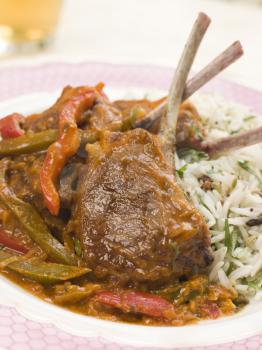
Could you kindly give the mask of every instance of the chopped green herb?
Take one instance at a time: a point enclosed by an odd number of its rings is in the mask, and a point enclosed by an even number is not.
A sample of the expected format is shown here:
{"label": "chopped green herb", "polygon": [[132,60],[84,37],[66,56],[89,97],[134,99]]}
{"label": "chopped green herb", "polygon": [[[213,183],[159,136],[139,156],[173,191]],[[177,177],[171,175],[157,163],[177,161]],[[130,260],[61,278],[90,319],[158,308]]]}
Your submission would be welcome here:
{"label": "chopped green herb", "polygon": [[249,279],[249,282],[251,282],[258,285],[262,283],[262,271],[261,271],[257,273],[254,277]]}
{"label": "chopped green herb", "polygon": [[250,115],[246,116],[243,120],[246,122],[252,120],[256,118],[257,117],[253,115]]}
{"label": "chopped green herb", "polygon": [[214,169],[211,169],[207,171],[206,174],[209,175],[214,175]]}
{"label": "chopped green herb", "polygon": [[130,113],[130,124],[132,128],[134,128],[136,121],[138,113],[139,113],[137,109],[132,109]]}
{"label": "chopped green herb", "polygon": [[137,107],[135,107],[130,111],[130,115],[129,118],[124,119],[122,123],[121,130],[122,131],[126,131],[134,128],[135,126],[136,121],[139,114],[139,111]]}
{"label": "chopped green herb", "polygon": [[257,284],[253,282],[249,282],[248,285],[249,287],[255,289],[257,291],[262,291],[262,287]]}
{"label": "chopped green herb", "polygon": [[227,271],[227,275],[230,275],[231,273],[234,269],[234,265],[231,261],[229,267]]}
{"label": "chopped green herb", "polygon": [[193,124],[191,124],[190,127],[193,132],[195,135],[199,140],[203,140],[203,134],[199,127],[197,125]]}
{"label": "chopped green herb", "polygon": [[239,166],[243,169],[249,172],[250,172],[250,168],[248,164],[248,161],[246,161],[240,160],[242,161],[238,161]]}
{"label": "chopped green herb", "polygon": [[208,159],[208,154],[204,152],[193,149],[192,149],[186,148],[188,149],[184,149],[178,150],[178,157],[186,159],[189,163],[192,162],[196,162],[201,160]]}
{"label": "chopped green herb", "polygon": [[257,174],[255,170],[250,167],[249,162],[245,160],[240,160],[242,161],[238,161],[238,165],[244,170],[248,172],[254,176],[257,180],[259,183],[261,187],[262,185],[262,180],[258,174]]}
{"label": "chopped green herb", "polygon": [[235,247],[236,249],[238,237],[242,234],[241,233],[238,227],[234,227],[234,228],[231,235],[232,239],[232,251],[234,251]]}
{"label": "chopped green herb", "polygon": [[186,164],[184,165],[180,168],[176,170],[177,173],[182,180],[184,176],[184,174],[185,170],[186,172],[187,166]]}
{"label": "chopped green herb", "polygon": [[75,253],[78,254],[76,255],[80,257],[82,254],[82,250],[80,242],[77,238],[74,238],[75,249]]}
{"label": "chopped green herb", "polygon": [[218,192],[222,192],[221,191],[222,184],[221,181],[214,181],[213,185],[215,190]]}
{"label": "chopped green herb", "polygon": [[235,188],[237,184],[238,180],[237,176],[233,181],[231,185],[231,190],[232,192]]}
{"label": "chopped green herb", "polygon": [[232,130],[230,133],[230,135],[233,135],[239,133],[241,130],[241,128],[235,130]]}
{"label": "chopped green herb", "polygon": [[227,217],[225,220],[224,228],[225,236],[224,241],[225,245],[227,248],[227,252],[231,254],[233,249],[233,243],[232,236],[230,230],[228,219]]}
{"label": "chopped green herb", "polygon": [[200,204],[204,207],[210,212],[210,210],[206,204],[204,202],[201,196],[200,195],[196,196],[198,197],[199,201]]}
{"label": "chopped green herb", "polygon": [[247,283],[249,287],[255,289],[257,291],[262,291],[262,286],[261,288],[262,280],[262,271],[260,270],[255,276],[250,278],[250,277],[245,280],[245,283]]}

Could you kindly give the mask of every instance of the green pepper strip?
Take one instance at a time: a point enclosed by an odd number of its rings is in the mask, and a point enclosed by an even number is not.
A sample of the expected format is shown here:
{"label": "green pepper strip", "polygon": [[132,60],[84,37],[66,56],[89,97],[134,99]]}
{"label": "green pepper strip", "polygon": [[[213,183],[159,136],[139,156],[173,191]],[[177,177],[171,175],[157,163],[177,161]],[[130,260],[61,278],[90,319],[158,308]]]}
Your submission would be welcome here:
{"label": "green pepper strip", "polygon": [[[56,141],[58,134],[57,130],[51,129],[33,134],[24,135],[16,138],[10,139],[5,139],[0,142],[0,157],[17,155],[34,153],[35,152],[46,150],[50,145]],[[100,137],[101,133],[95,132],[92,134],[85,132],[85,130],[81,130],[81,144],[83,148],[87,143],[93,143],[97,141]]]}
{"label": "green pepper strip", "polygon": [[68,305],[77,303],[82,300],[92,295],[102,288],[101,287],[101,286],[97,284],[90,283],[90,284],[84,286],[74,285],[70,285],[69,290],[65,290],[60,294],[55,294],[53,299],[55,303],[62,305]]}
{"label": "green pepper strip", "polygon": [[50,257],[54,259],[55,261],[70,265],[76,265],[76,256],[66,248],[57,240],[52,236],[43,220],[33,206],[17,198],[7,185],[5,179],[5,175],[8,162],[9,161],[3,160],[0,163],[0,200],[6,207],[10,209],[25,230],[33,241],[37,243],[48,255]]}
{"label": "green pepper strip", "polygon": [[[71,266],[53,263],[47,263],[40,260],[33,259],[35,260],[23,261],[23,260],[12,262],[5,267],[23,276],[44,284],[55,283],[61,281],[65,281],[79,277],[89,272],[90,269],[82,267]],[[0,262],[1,262],[12,257],[12,255],[0,249]]]}
{"label": "green pepper strip", "polygon": [[28,134],[18,137],[9,139],[5,139],[0,142],[0,157],[31,153],[44,150],[57,139],[57,130],[48,129],[48,130],[32,134]]}
{"label": "green pepper strip", "polygon": [[[58,135],[58,131],[53,129],[49,129],[44,131],[31,134],[26,134],[19,137],[9,139],[5,139],[0,142],[0,157],[16,155],[27,154],[45,150],[53,143],[57,140]],[[81,144],[83,148],[87,143],[93,143],[100,139],[102,133],[98,132],[91,133],[84,130],[80,130],[81,134]],[[121,126],[114,131],[124,131],[132,129],[134,126],[134,117],[131,117],[124,120]]]}
{"label": "green pepper strip", "polygon": [[75,290],[77,291],[72,291],[66,292],[62,295],[56,296],[54,298],[54,302],[61,305],[67,305],[74,304],[86,298],[91,294],[90,291],[84,290]]}

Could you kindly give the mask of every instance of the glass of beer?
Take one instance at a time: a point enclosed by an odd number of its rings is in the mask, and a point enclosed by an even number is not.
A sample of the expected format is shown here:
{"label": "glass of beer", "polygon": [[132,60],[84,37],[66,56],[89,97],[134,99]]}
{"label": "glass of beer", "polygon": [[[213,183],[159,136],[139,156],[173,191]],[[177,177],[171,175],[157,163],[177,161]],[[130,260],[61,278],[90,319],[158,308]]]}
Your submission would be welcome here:
{"label": "glass of beer", "polygon": [[61,8],[62,0],[0,0],[0,54],[25,53],[31,52],[45,47],[52,39],[58,20]]}

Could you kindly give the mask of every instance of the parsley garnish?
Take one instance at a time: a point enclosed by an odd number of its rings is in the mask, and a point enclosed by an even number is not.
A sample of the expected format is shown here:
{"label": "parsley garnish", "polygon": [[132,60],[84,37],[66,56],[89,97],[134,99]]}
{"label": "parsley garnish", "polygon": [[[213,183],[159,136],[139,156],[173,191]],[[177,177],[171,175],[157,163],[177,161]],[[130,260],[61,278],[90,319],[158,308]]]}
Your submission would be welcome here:
{"label": "parsley garnish", "polygon": [[250,167],[249,162],[245,160],[240,160],[242,161],[238,161],[238,165],[244,170],[248,172],[254,176],[257,180],[259,183],[261,187],[262,185],[262,181],[260,177],[256,172],[255,170]]}
{"label": "parsley garnish", "polygon": [[182,180],[184,176],[184,174],[185,170],[186,172],[187,166],[186,164],[184,165],[180,168],[176,170],[177,173]]}
{"label": "parsley garnish", "polygon": [[186,148],[184,149],[178,150],[178,154],[180,158],[187,158],[188,162],[196,162],[202,160],[208,159],[208,154],[202,151],[200,151],[193,149]]}

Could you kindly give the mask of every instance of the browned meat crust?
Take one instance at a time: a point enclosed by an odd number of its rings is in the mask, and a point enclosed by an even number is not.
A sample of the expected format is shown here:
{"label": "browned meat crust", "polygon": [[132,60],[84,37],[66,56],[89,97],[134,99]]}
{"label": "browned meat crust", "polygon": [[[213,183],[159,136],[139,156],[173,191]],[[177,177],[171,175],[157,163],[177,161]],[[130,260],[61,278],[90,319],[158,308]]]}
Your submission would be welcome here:
{"label": "browned meat crust", "polygon": [[141,129],[137,129],[126,133],[106,133],[100,143],[88,146],[89,161],[79,182],[76,206],[73,217],[75,221],[75,230],[81,242],[84,258],[88,266],[92,268],[98,278],[108,277],[121,284],[137,284],[145,282],[164,282],[173,277],[189,276],[200,271],[208,265],[212,259],[211,255],[209,233],[203,218],[195,208],[189,204],[180,188],[176,183],[173,175],[162,154],[157,137]]}

